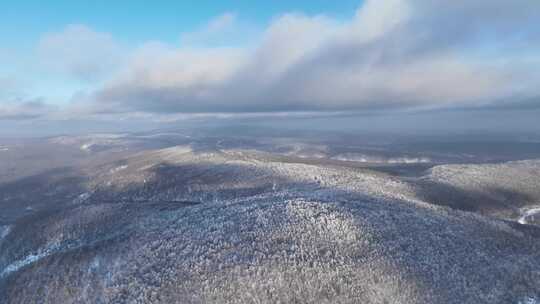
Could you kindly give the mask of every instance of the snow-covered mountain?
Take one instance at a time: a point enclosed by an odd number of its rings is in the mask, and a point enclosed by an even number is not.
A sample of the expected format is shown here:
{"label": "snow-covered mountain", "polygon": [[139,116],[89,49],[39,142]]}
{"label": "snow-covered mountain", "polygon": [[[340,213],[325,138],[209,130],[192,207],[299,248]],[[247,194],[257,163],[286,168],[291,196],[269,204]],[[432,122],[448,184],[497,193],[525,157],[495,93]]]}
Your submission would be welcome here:
{"label": "snow-covered mountain", "polygon": [[[32,174],[0,184],[0,202],[4,211],[0,218],[0,299],[5,303],[373,303],[536,303],[540,298],[540,228],[534,225],[534,215],[522,218],[539,201],[540,161],[526,161],[491,164],[437,165],[417,177],[395,175],[373,167],[363,167],[330,159],[312,157],[304,158],[263,148],[210,145],[211,140],[196,140],[157,149],[142,149],[128,153],[99,151],[98,156],[82,152],[78,165],[62,170],[45,170],[37,176]],[[63,145],[77,147],[81,142],[76,140]]]}
{"label": "snow-covered mountain", "polygon": [[[517,219],[522,218],[522,221],[534,221],[534,210],[540,206],[540,160],[526,160],[492,164],[442,165],[433,167],[422,180],[423,197],[434,203],[452,206],[452,207],[507,219]],[[525,216],[529,213],[528,219],[521,217]]]}

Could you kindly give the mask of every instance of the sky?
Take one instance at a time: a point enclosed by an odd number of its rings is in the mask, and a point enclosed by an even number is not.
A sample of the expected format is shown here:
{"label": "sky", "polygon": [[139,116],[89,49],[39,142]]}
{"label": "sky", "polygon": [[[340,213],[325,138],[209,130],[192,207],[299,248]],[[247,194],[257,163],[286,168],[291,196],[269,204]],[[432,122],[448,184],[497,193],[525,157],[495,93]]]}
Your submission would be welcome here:
{"label": "sky", "polygon": [[[0,18],[0,135],[18,132],[23,129],[30,134],[34,126],[40,125],[40,132],[67,132],[77,124],[77,130],[114,129],[127,129],[144,126],[155,127],[181,121],[218,119],[228,121],[250,118],[275,120],[331,117],[336,120],[357,115],[358,124],[348,123],[349,127],[368,128],[370,119],[399,128],[399,122],[416,129],[434,128],[455,127],[499,130],[540,131],[540,125],[535,118],[540,109],[540,2],[536,0],[479,0],[461,1],[439,0],[291,1],[77,1],[3,1]],[[416,114],[425,121],[409,119]]]}

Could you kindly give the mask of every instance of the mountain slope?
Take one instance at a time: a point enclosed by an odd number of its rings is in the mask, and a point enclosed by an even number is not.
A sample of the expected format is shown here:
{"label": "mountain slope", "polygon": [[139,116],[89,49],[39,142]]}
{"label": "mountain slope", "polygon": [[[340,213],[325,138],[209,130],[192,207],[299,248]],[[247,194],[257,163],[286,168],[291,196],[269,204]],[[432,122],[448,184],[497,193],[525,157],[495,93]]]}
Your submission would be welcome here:
{"label": "mountain slope", "polygon": [[[424,176],[420,184],[419,196],[430,202],[450,206],[458,209],[477,212],[487,215],[507,219],[517,220],[529,211],[540,207],[540,160],[527,160],[493,164],[442,165],[432,168],[426,176]],[[529,221],[534,224],[534,219],[530,217]]]}
{"label": "mountain slope", "polygon": [[536,227],[502,221],[476,214],[433,205],[419,199],[417,185],[380,173],[364,169],[301,163],[283,156],[240,150],[195,151],[188,145],[146,152],[105,165],[83,168],[86,177],[79,185],[81,193],[67,203],[50,210],[42,210],[16,220],[0,243],[0,294],[6,303],[44,302],[49,303],[247,303],[257,302],[346,303],[523,303],[540,298],[540,232]]}

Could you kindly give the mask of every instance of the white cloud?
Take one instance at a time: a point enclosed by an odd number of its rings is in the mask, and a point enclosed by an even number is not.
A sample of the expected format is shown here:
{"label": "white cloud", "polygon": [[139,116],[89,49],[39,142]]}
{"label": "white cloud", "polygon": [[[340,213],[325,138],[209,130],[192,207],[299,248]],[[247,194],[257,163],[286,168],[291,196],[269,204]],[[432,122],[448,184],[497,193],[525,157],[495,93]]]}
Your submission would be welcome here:
{"label": "white cloud", "polygon": [[232,12],[226,12],[212,19],[202,26],[190,32],[185,32],[180,35],[180,41],[183,46],[199,46],[197,47],[205,46],[225,46],[237,43],[236,39],[239,39],[245,36],[250,36],[250,30],[247,24],[243,24],[238,22],[237,14]]}
{"label": "white cloud", "polygon": [[229,12],[217,17],[196,31],[182,34],[180,47],[157,42],[147,43],[121,57],[127,58],[121,67],[112,70],[110,59],[115,57],[119,45],[108,34],[96,32],[83,26],[68,27],[63,33],[47,35],[42,42],[42,47],[59,56],[59,63],[81,77],[114,72],[114,77],[84,99],[89,101],[83,108],[95,113],[146,113],[150,114],[315,111],[339,111],[388,108],[401,109],[463,107],[480,107],[502,101],[507,104],[540,95],[540,61],[524,60],[522,55],[538,53],[540,45],[527,42],[535,37],[540,37],[537,21],[540,16],[540,2],[533,0],[508,1],[504,0],[447,1],[439,0],[367,0],[350,20],[339,20],[322,15],[285,14],[276,18],[260,35],[257,44],[246,47],[224,47],[224,43],[216,43],[240,30],[237,16]]}
{"label": "white cloud", "polygon": [[63,31],[43,35],[38,44],[38,53],[42,64],[46,67],[59,72],[65,73],[70,76],[84,81],[96,80],[110,73],[113,68],[120,65],[123,57],[122,48],[118,42],[109,33],[98,32],[84,25],[76,25],[68,25]]}
{"label": "white cloud", "polygon": [[211,33],[219,32],[229,28],[235,23],[237,16],[235,13],[227,12],[213,19],[209,22],[205,28],[205,31]]}
{"label": "white cloud", "polygon": [[358,39],[362,41],[368,41],[380,37],[390,31],[395,30],[398,26],[403,25],[408,21],[412,14],[410,5],[407,1],[397,0],[387,0],[383,1],[377,0],[367,0],[357,11],[355,18],[350,26],[351,31],[346,34],[358,36]]}

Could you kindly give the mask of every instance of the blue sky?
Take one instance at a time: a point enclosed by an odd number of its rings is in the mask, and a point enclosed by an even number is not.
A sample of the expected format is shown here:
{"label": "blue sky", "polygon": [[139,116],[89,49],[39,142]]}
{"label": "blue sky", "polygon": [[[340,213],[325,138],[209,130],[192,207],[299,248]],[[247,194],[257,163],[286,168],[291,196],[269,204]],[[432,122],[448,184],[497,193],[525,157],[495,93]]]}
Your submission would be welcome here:
{"label": "blue sky", "polygon": [[484,111],[517,111],[540,108],[540,3],[536,0],[486,0],[456,1],[434,0],[296,1],[56,1],[20,1],[4,1],[0,13],[0,121],[36,120],[47,121],[171,121],[214,115],[218,117],[266,113],[270,115],[324,115],[337,116],[352,112],[386,113],[465,110]]}
{"label": "blue sky", "polygon": [[341,1],[319,0],[285,1],[250,1],[246,0],[220,1],[201,0],[197,1],[158,1],[126,0],[108,1],[104,0],[82,1],[59,0],[41,1],[12,1],[6,0],[0,11],[0,19],[3,25],[0,29],[0,34],[6,44],[14,44],[30,47],[45,31],[58,31],[69,24],[85,24],[99,31],[107,31],[129,43],[138,43],[149,40],[160,40],[170,42],[176,42],[181,32],[192,30],[202,25],[208,20],[225,12],[235,12],[256,26],[265,26],[273,17],[286,12],[302,12],[308,14],[319,14],[323,13],[341,18],[351,17],[360,4],[360,0],[353,1],[345,0]]}

